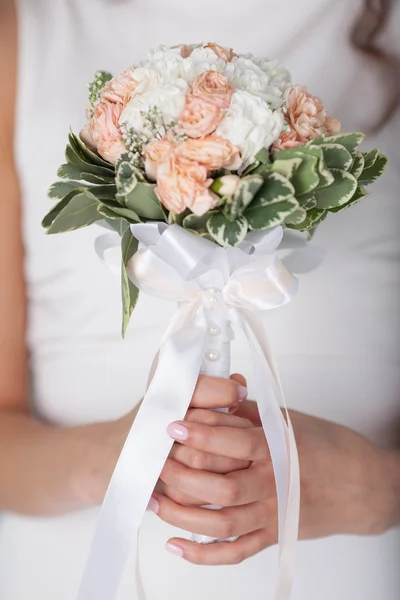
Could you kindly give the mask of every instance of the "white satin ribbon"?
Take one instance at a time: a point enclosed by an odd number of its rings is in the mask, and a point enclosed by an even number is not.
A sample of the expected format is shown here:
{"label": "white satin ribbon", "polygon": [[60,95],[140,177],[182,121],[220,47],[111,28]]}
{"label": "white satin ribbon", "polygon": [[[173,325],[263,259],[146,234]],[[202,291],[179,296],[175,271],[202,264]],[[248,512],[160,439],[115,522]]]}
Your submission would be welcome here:
{"label": "white satin ribbon", "polygon": [[[153,491],[174,442],[165,431],[171,422],[184,419],[191,400],[204,357],[207,336],[206,301],[210,289],[218,290],[221,296],[221,304],[230,320],[244,331],[249,343],[254,367],[256,398],[274,469],[278,502],[278,525],[279,565],[274,600],[289,600],[294,572],[294,558],[298,532],[300,497],[299,465],[294,435],[275,364],[268,345],[266,333],[257,313],[284,305],[293,298],[297,290],[297,281],[274,254],[282,239],[281,227],[266,232],[250,233],[240,247],[224,249],[176,225],[168,226],[163,223],[148,223],[130,226],[139,243],[139,249],[128,265],[129,276],[141,291],[159,298],[178,301],[179,308],[168,329],[161,346],[155,372],[115,468],[101,511],[77,600],[115,600],[128,554],[132,551],[137,556],[137,538],[140,525]],[[119,239],[116,233],[113,241],[107,233],[96,242],[96,251],[104,259],[106,249]]]}

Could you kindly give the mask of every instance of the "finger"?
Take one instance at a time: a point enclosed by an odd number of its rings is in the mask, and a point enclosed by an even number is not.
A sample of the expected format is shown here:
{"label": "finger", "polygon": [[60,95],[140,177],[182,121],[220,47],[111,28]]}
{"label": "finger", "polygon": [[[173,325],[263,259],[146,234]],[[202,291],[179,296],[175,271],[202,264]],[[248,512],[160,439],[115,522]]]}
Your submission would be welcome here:
{"label": "finger", "polygon": [[229,414],[236,416],[251,422],[253,426],[261,427],[262,426],[257,405],[255,401],[248,400],[236,406],[229,409]]}
{"label": "finger", "polygon": [[264,460],[269,459],[269,453],[263,429],[254,427],[253,428],[243,429],[227,427],[214,427],[198,423],[177,421],[169,425],[167,429],[168,434],[175,440],[183,444],[205,452],[222,456],[253,461]]}
{"label": "finger", "polygon": [[248,469],[231,473],[224,475],[191,469],[171,459],[167,459],[160,477],[165,484],[183,493],[190,493],[191,496],[202,499],[204,504],[213,504],[226,507],[248,504],[258,500],[262,500],[272,496],[272,490],[270,469],[266,463],[256,463]]}
{"label": "finger", "polygon": [[189,495],[179,491],[165,484],[163,481],[159,480],[155,488],[155,493],[164,496],[171,498],[175,502],[181,505],[190,506],[203,506],[205,503],[205,501],[201,499],[195,498]]}
{"label": "finger", "polygon": [[238,416],[223,412],[216,411],[208,409],[192,408],[186,413],[185,421],[201,423],[212,426],[224,426],[236,428],[249,428],[253,427],[252,422],[246,418],[242,418]]}
{"label": "finger", "polygon": [[234,542],[222,542],[215,544],[200,544],[179,538],[173,538],[169,540],[166,547],[171,553],[182,557],[189,562],[200,565],[229,565],[238,564],[266,548],[276,543],[276,534],[267,528],[266,528],[244,535]]}
{"label": "finger", "polygon": [[149,508],[154,512],[164,521],[173,526],[202,535],[213,537],[219,539],[226,539],[241,536],[264,527],[268,524],[270,517],[266,501],[258,502],[239,507],[225,508],[218,510],[213,510],[202,507],[194,507],[182,506],[168,498],[154,494]]}
{"label": "finger", "polygon": [[242,375],[237,373],[230,375],[230,379],[247,388],[247,383],[246,378]]}
{"label": "finger", "polygon": [[206,408],[227,408],[234,406],[247,399],[247,388],[230,379],[216,378],[200,375],[191,402],[191,407]]}
{"label": "finger", "polygon": [[221,457],[212,454],[206,453],[196,449],[178,444],[174,444],[169,456],[173,460],[177,461],[190,468],[200,470],[223,474],[238,470],[246,469],[251,465],[250,461],[240,460],[229,458]]}

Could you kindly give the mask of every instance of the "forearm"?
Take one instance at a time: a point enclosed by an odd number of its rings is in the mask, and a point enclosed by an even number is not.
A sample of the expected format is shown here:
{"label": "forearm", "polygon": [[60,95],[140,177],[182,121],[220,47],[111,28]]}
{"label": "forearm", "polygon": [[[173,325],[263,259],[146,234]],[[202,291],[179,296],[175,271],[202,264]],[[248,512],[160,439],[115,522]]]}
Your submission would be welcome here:
{"label": "forearm", "polygon": [[0,415],[0,510],[29,514],[54,514],[66,512],[85,506],[101,503],[109,480],[121,450],[133,416],[123,418],[118,421],[63,429],[40,423],[22,412],[5,412]]}

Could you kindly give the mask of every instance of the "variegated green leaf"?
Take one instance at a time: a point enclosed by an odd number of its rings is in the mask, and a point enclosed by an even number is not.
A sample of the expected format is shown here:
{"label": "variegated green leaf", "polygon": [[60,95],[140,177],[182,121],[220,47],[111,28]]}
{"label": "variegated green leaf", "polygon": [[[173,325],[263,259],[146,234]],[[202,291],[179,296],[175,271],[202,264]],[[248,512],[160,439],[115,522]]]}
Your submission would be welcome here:
{"label": "variegated green leaf", "polygon": [[354,132],[356,133],[344,133],[326,137],[322,137],[314,139],[306,145],[318,145],[330,143],[343,145],[349,152],[355,158],[359,145],[365,137],[362,133]]}
{"label": "variegated green leaf", "polygon": [[268,165],[270,162],[270,156],[269,152],[267,148],[262,148],[257,154],[255,157],[256,161],[260,162],[260,163]]}
{"label": "variegated green leaf", "polygon": [[301,231],[307,231],[312,229],[316,227],[327,215],[327,211],[322,209],[314,208],[306,212],[307,214],[305,220],[299,224],[288,224],[287,226],[292,229],[295,229]]}
{"label": "variegated green leaf", "polygon": [[74,195],[68,203],[55,217],[47,231],[50,235],[51,234],[75,230],[89,225],[101,219],[101,215],[97,212],[98,202],[97,198],[87,191],[84,191]]}
{"label": "variegated green leaf", "polygon": [[300,207],[293,212],[284,220],[285,224],[291,224],[298,225],[304,222],[307,216],[307,212],[304,208]]}
{"label": "variegated green leaf", "polygon": [[210,235],[215,242],[224,247],[231,246],[236,246],[242,242],[246,235],[248,230],[248,224],[246,218],[242,216],[233,222],[228,220],[222,213],[215,213],[207,220],[207,229]]}
{"label": "variegated green leaf", "polygon": [[332,169],[333,168],[345,170],[348,170],[351,166],[353,162],[353,157],[347,149],[343,145],[331,143],[327,143],[325,144],[321,144],[320,148],[322,149],[324,155],[324,159],[326,164],[328,168]]}
{"label": "variegated green leaf", "polygon": [[370,151],[362,154],[364,158],[364,168],[367,169],[373,166],[377,159],[379,154],[379,152],[378,148],[375,148]]}
{"label": "variegated green leaf", "polygon": [[296,198],[299,203],[300,207],[305,208],[303,209],[309,210],[315,207],[317,203],[315,196],[315,192],[310,192],[310,193],[297,196]]}
{"label": "variegated green leaf", "polygon": [[372,183],[382,175],[387,165],[388,160],[385,155],[379,154],[373,165],[367,168],[364,168],[358,180],[360,184],[367,185]]}
{"label": "variegated green leaf", "polygon": [[198,232],[207,232],[207,222],[212,215],[217,213],[215,211],[209,211],[202,216],[198,216],[192,213],[188,214],[183,218],[182,225],[185,229],[189,229]]}
{"label": "variegated green leaf", "polygon": [[351,174],[357,179],[358,179],[364,169],[365,163],[364,155],[360,152],[358,152],[355,157],[352,166],[350,170]]}
{"label": "variegated green leaf", "polygon": [[293,185],[282,175],[273,171],[269,171],[263,175],[264,182],[250,205],[253,208],[266,205],[272,202],[278,202],[287,199],[292,198],[295,192]]}
{"label": "variegated green leaf", "polygon": [[[294,157],[292,158],[288,158],[282,160],[278,158],[271,163],[271,169],[276,172],[280,174],[286,178],[290,180],[294,173],[300,165],[303,159],[299,157]],[[275,156],[280,156],[277,152]]]}
{"label": "variegated green leaf", "polygon": [[63,164],[58,168],[57,173],[58,177],[62,179],[75,180],[83,180],[95,184],[110,184],[114,182],[114,178],[100,176],[92,173],[83,172],[80,168],[73,164],[67,163],[69,164]]}
{"label": "variegated green leaf", "polygon": [[320,209],[329,209],[346,204],[352,197],[357,187],[357,180],[351,174],[346,171],[336,169],[332,169],[331,171],[335,179],[334,183],[328,187],[316,190],[315,195],[317,202],[317,207]]}
{"label": "variegated green leaf", "polygon": [[296,195],[307,193],[315,189],[319,184],[320,179],[318,171],[318,164],[319,160],[316,156],[308,155],[303,157],[303,159],[300,165],[291,178],[291,182],[296,191]]}
{"label": "variegated green leaf", "polygon": [[251,204],[245,214],[250,229],[255,230],[265,230],[275,226],[283,224],[286,219],[300,207],[297,201],[294,197],[288,197],[288,198],[280,201],[270,202],[270,203],[255,207]]}
{"label": "variegated green leaf", "polygon": [[125,337],[126,331],[133,311],[137,302],[139,294],[139,290],[128,277],[127,266],[129,261],[133,256],[137,250],[138,246],[138,242],[128,227],[122,235],[121,244],[121,251],[122,255],[121,268],[121,280],[122,302],[123,311],[122,328],[122,337]]}
{"label": "variegated green leaf", "polygon": [[234,193],[230,203],[225,205],[228,207],[228,213],[226,216],[231,220],[235,220],[240,214],[241,216],[248,205],[249,205],[261,187],[264,183],[264,180],[262,176],[258,174],[253,174],[242,178]]}
{"label": "variegated green leaf", "polygon": [[365,188],[361,185],[358,185],[356,190],[350,201],[343,205],[329,210],[334,213],[335,213],[348,208],[360,202],[360,200],[369,195]]}

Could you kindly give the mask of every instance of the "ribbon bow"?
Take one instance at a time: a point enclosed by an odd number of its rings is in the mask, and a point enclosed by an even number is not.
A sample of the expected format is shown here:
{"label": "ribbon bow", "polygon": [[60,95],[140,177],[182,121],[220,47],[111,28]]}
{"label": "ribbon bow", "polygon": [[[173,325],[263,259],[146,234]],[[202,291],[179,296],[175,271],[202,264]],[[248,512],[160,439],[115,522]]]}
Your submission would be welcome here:
{"label": "ribbon bow", "polygon": [[[279,566],[274,600],[289,600],[291,592],[298,527],[300,498],[299,466],[294,435],[275,364],[269,348],[266,334],[257,313],[284,305],[294,297],[298,282],[274,254],[282,239],[282,228],[278,227],[267,232],[251,232],[238,248],[220,248],[211,242],[176,225],[169,226],[163,223],[149,223],[130,226],[139,243],[139,249],[128,265],[129,276],[139,289],[150,295],[178,302],[179,307],[163,339],[152,379],[118,461],[104,501],[77,600],[114,600],[124,566],[133,543],[136,553],[138,529],[173,442],[165,431],[171,422],[184,419],[203,363],[209,329],[207,311],[216,303],[226,322],[233,322],[243,330],[249,343],[254,371],[257,406],[269,448],[275,475],[278,503]],[[98,239],[97,252],[101,257],[109,244],[109,234]],[[225,330],[222,340],[229,348],[230,332]],[[226,363],[223,372],[230,368]]]}

